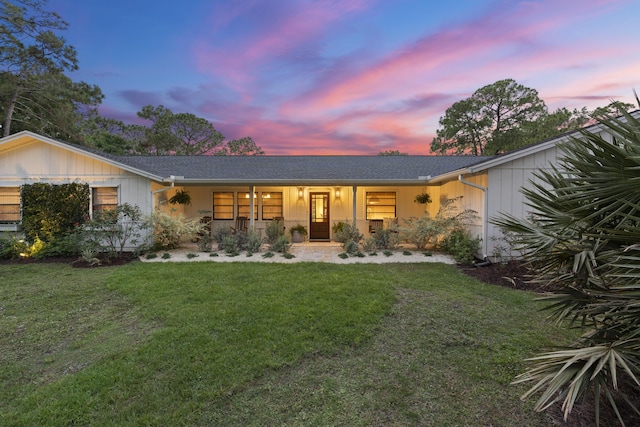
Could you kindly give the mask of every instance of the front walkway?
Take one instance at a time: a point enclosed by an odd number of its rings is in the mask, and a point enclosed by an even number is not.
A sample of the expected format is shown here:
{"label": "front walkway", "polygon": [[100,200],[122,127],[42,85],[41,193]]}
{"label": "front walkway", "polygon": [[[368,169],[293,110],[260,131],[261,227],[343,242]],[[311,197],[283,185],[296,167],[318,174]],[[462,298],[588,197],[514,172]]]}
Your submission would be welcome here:
{"label": "front walkway", "polygon": [[354,257],[342,258],[338,255],[344,252],[340,244],[336,242],[305,242],[303,243],[293,243],[289,251],[294,257],[286,258],[280,253],[272,252],[273,257],[264,257],[269,252],[266,247],[260,252],[249,256],[245,253],[235,256],[230,256],[222,251],[215,251],[208,253],[199,251],[197,244],[191,243],[185,244],[179,249],[157,252],[155,258],[149,258],[147,254],[140,258],[145,262],[201,262],[205,261],[216,262],[271,262],[285,263],[308,262],[322,262],[340,264],[367,263],[410,263],[437,262],[449,264],[455,264],[453,258],[446,254],[436,253],[431,254],[425,251],[418,251],[410,247],[396,249],[385,255],[385,251],[377,251],[376,256],[365,252],[363,257]]}

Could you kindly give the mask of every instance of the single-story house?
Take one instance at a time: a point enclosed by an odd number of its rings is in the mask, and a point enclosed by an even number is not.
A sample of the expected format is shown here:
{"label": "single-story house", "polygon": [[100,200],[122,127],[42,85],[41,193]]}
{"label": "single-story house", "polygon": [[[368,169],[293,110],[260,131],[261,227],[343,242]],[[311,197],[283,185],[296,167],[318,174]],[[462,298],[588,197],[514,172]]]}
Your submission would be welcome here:
{"label": "single-story house", "polygon": [[[573,132],[499,156],[256,156],[115,156],[84,147],[66,143],[26,131],[0,139],[0,230],[18,229],[20,222],[20,185],[39,182],[56,183],[80,182],[89,184],[92,192],[90,212],[118,204],[127,203],[139,206],[145,214],[157,209],[176,209],[187,217],[211,217],[213,227],[234,225],[238,216],[247,216],[250,228],[264,229],[267,221],[284,217],[285,227],[304,224],[312,241],[328,241],[332,239],[332,224],[341,221],[355,221],[359,229],[366,235],[372,220],[397,221],[426,214],[436,215],[442,200],[462,196],[458,208],[476,210],[478,219],[469,226],[473,235],[482,238],[482,255],[490,256],[500,231],[488,222],[490,218],[504,211],[523,218],[528,213],[520,189],[534,179],[533,172],[557,162],[559,144],[580,133]],[[191,204],[168,204],[169,199],[179,190],[187,191],[191,197]],[[429,194],[433,202],[425,205],[414,202],[415,196],[425,192]],[[603,126],[597,123],[587,130],[602,134]]]}

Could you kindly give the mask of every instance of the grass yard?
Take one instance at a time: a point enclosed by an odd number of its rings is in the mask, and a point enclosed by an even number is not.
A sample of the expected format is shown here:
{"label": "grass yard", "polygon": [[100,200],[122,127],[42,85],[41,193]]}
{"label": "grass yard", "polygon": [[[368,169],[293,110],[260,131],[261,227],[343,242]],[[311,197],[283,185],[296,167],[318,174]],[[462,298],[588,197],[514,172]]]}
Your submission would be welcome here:
{"label": "grass yard", "polygon": [[532,412],[533,403],[518,400],[525,388],[508,384],[525,366],[522,360],[546,346],[566,343],[570,336],[544,321],[532,294],[483,284],[463,275],[451,266],[436,264],[337,265],[314,263],[281,264],[243,263],[135,263],[119,267],[78,269],[56,264],[1,265],[0,274],[0,425],[256,425],[320,426],[423,425],[548,426],[548,416]]}

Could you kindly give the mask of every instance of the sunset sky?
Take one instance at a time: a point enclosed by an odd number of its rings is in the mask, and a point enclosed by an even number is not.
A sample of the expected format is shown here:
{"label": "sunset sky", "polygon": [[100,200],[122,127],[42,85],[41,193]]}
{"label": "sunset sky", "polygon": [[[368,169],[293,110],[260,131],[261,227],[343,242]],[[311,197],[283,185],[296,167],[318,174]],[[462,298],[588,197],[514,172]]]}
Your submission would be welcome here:
{"label": "sunset sky", "polygon": [[77,50],[81,68],[71,78],[100,86],[106,96],[100,108],[102,115],[132,122],[143,105],[163,105],[175,112],[189,112],[211,121],[229,140],[249,135],[269,155],[292,154],[375,154],[384,150],[398,150],[412,154],[430,154],[429,145],[447,108],[483,86],[507,77],[536,90],[552,112],[559,107],[592,109],[615,100],[634,102],[633,89],[640,91],[640,45],[637,34],[640,0],[468,0],[444,1],[422,0],[189,0],[179,1],[147,0],[50,0],[46,8],[58,12],[71,26],[63,35]]}

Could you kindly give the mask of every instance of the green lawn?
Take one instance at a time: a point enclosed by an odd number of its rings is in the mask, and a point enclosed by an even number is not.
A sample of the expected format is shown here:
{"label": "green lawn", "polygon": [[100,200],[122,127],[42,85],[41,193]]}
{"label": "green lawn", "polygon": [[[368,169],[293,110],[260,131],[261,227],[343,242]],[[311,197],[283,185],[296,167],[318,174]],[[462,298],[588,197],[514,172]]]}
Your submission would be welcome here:
{"label": "green lawn", "polygon": [[570,335],[544,322],[531,294],[482,284],[459,273],[454,267],[437,264],[338,265],[314,263],[278,264],[246,263],[136,263],[121,267],[78,269],[52,263],[0,267],[0,425],[306,425],[434,425],[548,426],[546,415],[532,413],[532,403],[518,400],[524,389],[508,384],[525,366],[522,360],[546,346],[566,343]]}

